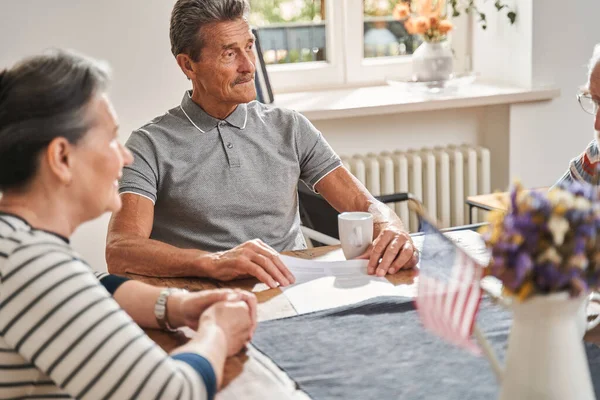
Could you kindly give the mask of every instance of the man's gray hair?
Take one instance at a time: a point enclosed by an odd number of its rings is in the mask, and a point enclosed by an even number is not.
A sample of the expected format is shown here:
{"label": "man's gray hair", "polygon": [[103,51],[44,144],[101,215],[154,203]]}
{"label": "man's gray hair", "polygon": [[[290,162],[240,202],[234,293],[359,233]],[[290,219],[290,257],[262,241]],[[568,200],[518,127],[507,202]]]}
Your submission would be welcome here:
{"label": "man's gray hair", "polygon": [[249,12],[250,8],[248,0],[178,0],[175,5],[172,11],[170,25],[170,33],[171,49],[172,53],[175,57],[179,54],[188,54],[192,60],[197,61],[200,56],[200,52],[205,43],[200,31],[202,27],[214,23],[228,21],[232,21],[243,18]]}
{"label": "man's gray hair", "polygon": [[593,52],[593,54],[588,64],[588,77],[590,77],[592,73],[595,68],[600,62],[600,43],[595,45]]}

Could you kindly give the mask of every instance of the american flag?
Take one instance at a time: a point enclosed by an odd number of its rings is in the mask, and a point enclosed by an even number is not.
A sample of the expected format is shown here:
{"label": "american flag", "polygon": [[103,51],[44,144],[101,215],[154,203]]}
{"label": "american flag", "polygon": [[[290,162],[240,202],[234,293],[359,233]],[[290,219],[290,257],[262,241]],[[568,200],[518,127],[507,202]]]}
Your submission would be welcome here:
{"label": "american flag", "polygon": [[417,309],[423,324],[426,328],[451,343],[479,354],[481,349],[472,341],[472,336],[475,320],[482,297],[482,290],[480,286],[480,281],[483,275],[483,268],[472,258],[441,233],[437,228],[423,219],[420,224],[425,235],[421,252],[418,291],[416,301]]}

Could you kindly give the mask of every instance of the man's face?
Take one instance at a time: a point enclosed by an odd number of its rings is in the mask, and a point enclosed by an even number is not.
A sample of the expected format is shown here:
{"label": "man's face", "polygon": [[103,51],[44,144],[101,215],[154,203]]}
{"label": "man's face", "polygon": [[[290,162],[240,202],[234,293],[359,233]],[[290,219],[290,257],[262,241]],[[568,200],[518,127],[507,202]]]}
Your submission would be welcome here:
{"label": "man's face", "polygon": [[[597,103],[600,103],[600,64],[597,64],[594,69],[593,69],[589,79],[589,93],[594,101]],[[594,127],[597,134],[600,134],[600,110],[596,114],[595,119],[595,123]]]}
{"label": "man's face", "polygon": [[243,19],[231,21],[215,23],[202,28],[202,32],[204,40],[204,46],[201,50],[199,59],[195,62],[193,79],[203,98],[207,96],[221,103],[239,104],[250,102],[256,98],[256,92],[254,80],[255,66],[255,56],[253,51],[254,37],[250,30],[248,23]]}

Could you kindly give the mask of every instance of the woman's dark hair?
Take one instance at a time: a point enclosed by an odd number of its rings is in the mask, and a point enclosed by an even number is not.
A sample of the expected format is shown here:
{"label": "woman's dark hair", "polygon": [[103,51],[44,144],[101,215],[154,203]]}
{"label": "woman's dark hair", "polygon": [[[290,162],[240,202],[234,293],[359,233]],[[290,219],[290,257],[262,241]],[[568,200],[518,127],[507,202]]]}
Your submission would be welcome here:
{"label": "woman's dark hair", "polygon": [[0,72],[0,191],[21,188],[28,184],[37,171],[39,156],[52,140],[58,137],[63,137],[75,145],[88,130],[92,122],[86,111],[89,103],[92,98],[106,89],[109,79],[109,69],[105,64],[68,51],[60,50],[53,50],[41,55],[22,60],[11,68]]}

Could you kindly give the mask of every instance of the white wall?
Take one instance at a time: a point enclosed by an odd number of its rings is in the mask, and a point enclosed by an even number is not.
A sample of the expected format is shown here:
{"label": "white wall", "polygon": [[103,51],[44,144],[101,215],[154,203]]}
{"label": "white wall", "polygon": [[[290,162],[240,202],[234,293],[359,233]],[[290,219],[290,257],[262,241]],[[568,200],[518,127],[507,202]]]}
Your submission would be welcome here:
{"label": "white wall", "polygon": [[378,116],[359,117],[329,120],[315,121],[315,125],[324,135],[333,148],[341,155],[364,154],[368,152],[377,152],[395,150],[417,149],[423,147],[437,145],[445,145],[451,143],[479,143],[478,122],[481,112],[481,108],[469,108],[456,113],[456,110],[445,110],[433,112],[426,112],[406,113],[382,117]]}
{"label": "white wall", "polygon": [[[170,13],[175,0],[104,0],[100,1],[58,0],[0,0],[0,68],[8,66],[25,56],[37,53],[51,47],[69,48],[109,62],[113,69],[113,81],[110,94],[120,119],[120,132],[123,142],[132,130],[179,103],[185,90],[189,85],[170,52],[169,35],[169,25]],[[76,249],[97,269],[105,269],[104,253],[106,230],[109,216],[105,215],[99,219],[83,225],[75,234],[72,241]]]}
{"label": "white wall", "polygon": [[511,156],[512,160],[511,173],[515,176],[520,176],[524,183],[529,186],[550,184],[566,170],[567,160],[581,153],[593,138],[593,117],[584,113],[579,106],[575,98],[578,89],[587,79],[587,61],[591,56],[594,45],[600,42],[600,0],[580,0],[567,2],[558,0],[534,0],[533,15],[533,42],[532,46],[533,60],[532,78],[534,84],[544,84],[550,82],[561,89],[562,94],[560,98],[552,102],[537,106],[523,105],[514,108],[511,118]]}
{"label": "white wall", "polygon": [[551,185],[566,170],[569,160],[582,152],[593,137],[593,117],[586,114],[581,110],[575,98],[578,88],[586,82],[587,73],[586,64],[592,53],[593,46],[600,41],[600,25],[597,20],[600,15],[600,0],[580,0],[567,2],[560,0],[511,0],[519,14],[517,26],[510,26],[505,19],[494,12],[492,2],[488,2],[488,18],[490,22],[488,31],[475,30],[474,41],[474,66],[483,76],[500,81],[524,85],[551,85],[561,89],[561,97],[550,102],[514,105],[510,107],[509,172],[511,178],[519,178],[527,187]]}
{"label": "white wall", "polygon": [[[534,25],[529,37],[525,25],[512,34],[509,27],[501,25],[484,33],[476,28],[475,49],[484,52],[487,68],[480,60],[474,64],[494,77],[522,83],[553,83],[561,89],[563,95],[554,102],[397,115],[380,118],[371,117],[321,121],[316,124],[338,152],[346,154],[375,150],[415,147],[460,142],[477,143],[493,147],[502,157],[494,159],[495,182],[506,182],[508,176],[519,177],[529,186],[550,184],[561,174],[570,158],[583,150],[592,136],[592,120],[579,109],[574,97],[578,85],[585,80],[585,62],[591,54],[593,44],[600,41],[600,24],[596,21],[600,11],[600,0],[581,0],[570,2],[559,0],[519,0],[524,22]],[[21,57],[55,46],[71,48],[110,62],[115,72],[111,95],[120,118],[122,140],[126,139],[130,131],[178,103],[188,84],[176,65],[169,48],[168,25],[173,0],[114,0],[92,1],[62,0],[0,0],[0,67],[8,66]],[[73,239],[74,246],[95,268],[105,269],[104,252],[107,216],[79,228]],[[501,42],[507,36],[512,42]]]}

